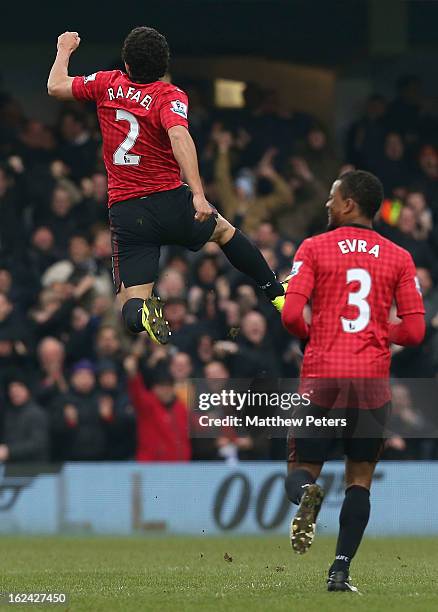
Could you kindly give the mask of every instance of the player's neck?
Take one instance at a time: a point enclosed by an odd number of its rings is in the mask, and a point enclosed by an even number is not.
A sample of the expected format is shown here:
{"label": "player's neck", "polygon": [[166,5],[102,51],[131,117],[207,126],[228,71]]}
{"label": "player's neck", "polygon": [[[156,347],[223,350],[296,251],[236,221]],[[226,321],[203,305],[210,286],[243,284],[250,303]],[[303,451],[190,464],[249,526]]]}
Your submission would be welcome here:
{"label": "player's neck", "polygon": [[341,225],[346,226],[358,226],[365,227],[371,229],[373,229],[372,220],[369,219],[363,216],[359,216],[347,220]]}

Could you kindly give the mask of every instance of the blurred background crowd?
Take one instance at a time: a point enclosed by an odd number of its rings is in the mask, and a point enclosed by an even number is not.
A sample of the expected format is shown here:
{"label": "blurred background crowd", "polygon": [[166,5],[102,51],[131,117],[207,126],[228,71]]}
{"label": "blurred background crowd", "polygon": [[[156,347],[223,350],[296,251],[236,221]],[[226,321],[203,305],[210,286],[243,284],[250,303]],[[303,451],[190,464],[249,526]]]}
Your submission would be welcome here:
{"label": "blurred background crowd", "polygon": [[[302,354],[301,344],[284,331],[278,314],[251,282],[234,270],[213,243],[195,255],[174,247],[162,249],[161,270],[156,290],[166,304],[165,313],[173,331],[171,345],[155,346],[147,338],[130,336],[123,330],[112,287],[110,234],[107,219],[107,183],[101,155],[100,135],[93,107],[79,103],[61,105],[51,126],[24,115],[19,101],[4,91],[0,98],[0,461],[122,460],[136,458],[143,461],[236,458],[284,459],[285,442],[227,431],[214,440],[191,439],[187,422],[187,399],[192,378],[218,379],[298,376]],[[391,100],[376,94],[363,101],[363,113],[350,125],[341,144],[331,142],[331,129],[304,112],[284,112],[274,93],[248,82],[243,109],[215,109],[193,84],[186,84],[191,130],[198,146],[200,167],[208,199],[235,225],[250,235],[280,279],[288,274],[295,251],[303,239],[326,228],[325,202],[332,183],[344,170],[356,167],[377,173],[385,187],[385,200],[375,229],[412,253],[426,306],[427,336],[420,348],[393,347],[393,378],[435,377],[438,371],[438,122],[421,96],[421,80],[411,75],[398,80]],[[429,423],[413,409],[408,386],[401,379],[396,386],[395,417],[399,431],[415,431],[419,440],[396,435],[387,443],[386,458],[438,458],[438,444],[426,438]]]}

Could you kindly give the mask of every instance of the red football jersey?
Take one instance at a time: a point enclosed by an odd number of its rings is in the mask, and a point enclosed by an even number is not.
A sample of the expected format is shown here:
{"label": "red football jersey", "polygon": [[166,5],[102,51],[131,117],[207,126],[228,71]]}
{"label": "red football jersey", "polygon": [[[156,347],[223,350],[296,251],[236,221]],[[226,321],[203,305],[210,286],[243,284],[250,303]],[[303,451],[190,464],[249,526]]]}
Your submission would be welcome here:
{"label": "red football jersey", "polygon": [[300,293],[311,301],[312,317],[309,340],[305,350],[301,374],[302,378],[383,378],[389,376],[390,354],[388,337],[390,308],[395,301],[398,316],[425,312],[412,256],[405,250],[371,229],[355,225],[345,226],[305,240],[296,253],[287,292]]}
{"label": "red football jersey", "polygon": [[97,72],[88,76],[74,78],[72,88],[73,96],[78,100],[92,100],[96,102],[97,112],[103,139],[103,152],[108,178],[109,206],[116,202],[144,196],[153,193],[177,188],[182,184],[179,166],[174,157],[167,130],[176,125],[188,126],[187,114],[188,104],[187,94],[174,85],[160,81],[144,84],[132,82],[126,74],[118,70]]}

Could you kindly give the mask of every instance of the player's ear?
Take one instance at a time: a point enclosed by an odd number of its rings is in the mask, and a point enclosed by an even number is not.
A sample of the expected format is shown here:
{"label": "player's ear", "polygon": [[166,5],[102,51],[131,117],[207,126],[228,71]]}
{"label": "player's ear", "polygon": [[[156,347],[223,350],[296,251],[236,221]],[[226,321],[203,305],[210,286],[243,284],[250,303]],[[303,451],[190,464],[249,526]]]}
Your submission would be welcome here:
{"label": "player's ear", "polygon": [[129,65],[125,62],[124,63],[126,72],[129,76],[130,73],[130,70]]}
{"label": "player's ear", "polygon": [[345,201],[345,212],[348,214],[352,213],[355,209],[357,207],[357,203],[351,198],[347,198]]}

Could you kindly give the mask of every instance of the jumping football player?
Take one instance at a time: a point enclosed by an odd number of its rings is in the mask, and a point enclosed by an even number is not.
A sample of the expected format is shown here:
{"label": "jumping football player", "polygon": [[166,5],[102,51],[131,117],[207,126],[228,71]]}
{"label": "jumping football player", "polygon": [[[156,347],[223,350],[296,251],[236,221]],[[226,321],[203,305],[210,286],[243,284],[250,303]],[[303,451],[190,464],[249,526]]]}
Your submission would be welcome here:
{"label": "jumping football player", "polygon": [[[304,241],[296,253],[281,319],[290,333],[308,341],[305,349],[300,382],[302,389],[316,391],[311,406],[303,411],[316,417],[335,416],[334,407],[346,408],[345,414],[357,422],[369,417],[373,423],[381,424],[374,437],[344,436],[342,440],[346,458],[345,475],[346,491],[339,519],[340,526],[334,561],[329,570],[328,591],[358,591],[349,581],[349,565],[359,546],[370,515],[370,489],[373,473],[384,443],[384,427],[390,408],[389,370],[390,366],[390,343],[407,346],[419,345],[425,334],[424,309],[411,254],[372,230],[372,221],[380,207],[383,197],[382,185],[374,175],[360,170],[346,173],[334,182],[326,205],[329,221],[329,231]],[[291,525],[291,545],[297,553],[305,553],[313,542],[316,520],[325,493],[316,481],[334,443],[335,430],[319,428],[312,437],[291,435],[288,442],[288,474],[286,480],[286,492],[290,501],[299,506]],[[303,307],[311,299],[312,317],[310,325],[303,318]],[[388,323],[392,302],[396,304],[399,323]]]}
{"label": "jumping football player", "polygon": [[[164,245],[180,245],[197,252],[207,241],[216,241],[234,267],[252,278],[279,311],[284,303],[284,290],[260,252],[245,235],[235,228],[214,209],[206,199],[200,177],[195,146],[188,130],[188,98],[184,91],[173,85],[160,80],[168,70],[169,48],[165,37],[153,28],[137,27],[130,32],[123,43],[122,56],[126,70],[101,71],[85,76],[68,76],[69,59],[80,43],[78,32],[66,32],[58,37],[57,54],[48,79],[48,94],[62,100],[91,100],[95,102],[103,140],[104,160],[108,176],[109,212],[113,251],[113,273],[116,292],[119,296],[124,322],[130,331],[136,333],[146,330],[155,342],[163,344],[169,340],[170,332],[158,298],[152,296],[153,286],[158,274],[160,247]],[[188,185],[181,183],[181,171]]]}

